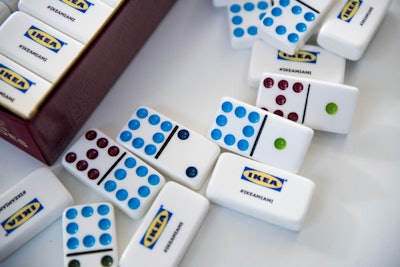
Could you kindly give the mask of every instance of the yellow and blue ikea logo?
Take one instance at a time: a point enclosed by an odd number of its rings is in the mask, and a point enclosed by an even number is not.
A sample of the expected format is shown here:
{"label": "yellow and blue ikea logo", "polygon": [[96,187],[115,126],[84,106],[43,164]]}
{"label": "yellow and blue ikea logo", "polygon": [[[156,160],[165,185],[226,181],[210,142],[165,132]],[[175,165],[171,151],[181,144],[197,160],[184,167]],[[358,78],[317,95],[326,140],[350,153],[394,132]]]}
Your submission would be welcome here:
{"label": "yellow and blue ikea logo", "polygon": [[61,2],[68,5],[69,6],[83,13],[87,13],[85,12],[94,4],[90,2],[85,0],[58,0]]}
{"label": "yellow and blue ikea logo", "polygon": [[338,15],[338,18],[341,20],[349,23],[357,12],[363,2],[362,0],[349,0],[345,5],[341,11]]}
{"label": "yellow and blue ikea logo", "polygon": [[35,84],[35,83],[24,77],[6,66],[0,63],[0,80],[1,80],[23,93],[26,93],[31,86]]}
{"label": "yellow and blue ikea logo", "polygon": [[43,46],[56,53],[61,50],[61,49],[66,43],[62,41],[40,29],[32,25],[25,33],[24,36]]}
{"label": "yellow and blue ikea logo", "polygon": [[303,63],[307,63],[316,64],[319,52],[302,50],[299,50],[298,52],[293,55],[286,54],[286,53],[282,51],[278,51],[277,59],[280,60],[285,60],[298,62]]}
{"label": "yellow and blue ikea logo", "polygon": [[286,180],[270,174],[260,171],[247,167],[245,167],[242,174],[241,179],[270,189],[275,190],[279,192],[282,190],[284,183]]}
{"label": "yellow and blue ikea logo", "polygon": [[42,204],[39,202],[37,198],[34,198],[33,200],[28,203],[23,207],[17,211],[12,215],[4,221],[1,224],[5,231],[6,231],[7,235],[9,234],[28,221],[34,216],[40,212],[43,208]]}
{"label": "yellow and blue ikea logo", "polygon": [[173,214],[173,213],[163,208],[163,205],[161,205],[158,211],[150,224],[140,242],[140,244],[150,249],[154,249],[153,248],[163,232]]}

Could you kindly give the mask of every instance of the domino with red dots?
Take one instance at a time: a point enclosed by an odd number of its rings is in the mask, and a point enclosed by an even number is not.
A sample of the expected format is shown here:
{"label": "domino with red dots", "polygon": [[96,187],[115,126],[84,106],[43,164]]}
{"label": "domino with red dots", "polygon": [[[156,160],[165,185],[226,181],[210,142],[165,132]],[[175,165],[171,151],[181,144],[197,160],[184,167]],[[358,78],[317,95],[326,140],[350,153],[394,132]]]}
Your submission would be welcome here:
{"label": "domino with red dots", "polygon": [[148,162],[173,179],[195,190],[199,189],[210,171],[220,152],[219,147],[205,137],[179,124],[168,117],[146,106],[141,106],[136,109],[132,116],[124,126],[116,138],[118,143]]}
{"label": "domino with red dots", "polygon": [[250,48],[256,40],[260,39],[258,35],[258,26],[262,18],[266,11],[271,5],[270,1],[248,0],[246,1],[237,1],[227,6],[228,18],[229,18],[230,34],[231,46],[234,48]]}
{"label": "domino with red dots", "polygon": [[209,138],[224,148],[241,155],[294,173],[298,173],[312,139],[313,131],[311,128],[298,124],[274,114],[263,110],[251,105],[229,97],[223,97],[218,108],[217,113],[208,134]]}
{"label": "domino with red dots", "polygon": [[94,203],[92,204],[87,204],[72,206],[65,209],[62,217],[64,260],[64,267],[76,266],[82,267],[103,266],[118,267],[118,252],[117,248],[115,219],[113,206],[109,203]]}
{"label": "domino with red dots", "polygon": [[329,10],[334,1],[335,0],[275,0],[273,6],[267,10],[259,25],[259,37],[275,48],[280,50],[290,55],[294,55],[305,43],[311,36],[322,18]]}
{"label": "domino with red dots", "polygon": [[356,87],[342,84],[278,74],[268,73],[264,73],[259,85],[256,106],[310,127],[317,130],[346,134],[350,131],[357,103],[359,90]]}
{"label": "domino with red dots", "polygon": [[115,142],[103,133],[97,129],[89,129],[81,137],[65,154],[62,160],[63,166],[72,174],[87,185],[101,194],[118,207],[129,216],[134,219],[141,217],[146,211],[161,188],[165,183],[165,179],[162,175],[140,159],[129,152]]}

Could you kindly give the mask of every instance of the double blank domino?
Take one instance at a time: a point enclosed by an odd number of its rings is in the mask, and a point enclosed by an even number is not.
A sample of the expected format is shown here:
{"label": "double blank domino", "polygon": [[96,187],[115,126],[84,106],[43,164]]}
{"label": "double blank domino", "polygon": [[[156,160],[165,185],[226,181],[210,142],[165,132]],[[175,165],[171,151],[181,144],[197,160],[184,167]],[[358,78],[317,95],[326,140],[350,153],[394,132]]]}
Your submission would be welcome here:
{"label": "double blank domino", "polygon": [[178,265],[199,229],[209,209],[209,201],[203,196],[185,187],[174,182],[167,182],[159,194],[151,207],[120,258],[120,267],[137,267],[141,266],[164,267],[172,267]]}
{"label": "double blank domino", "polygon": [[206,195],[212,202],[253,217],[293,230],[301,230],[311,201],[315,186],[314,182],[301,176],[297,175],[230,153],[223,153],[218,160],[206,191]]}

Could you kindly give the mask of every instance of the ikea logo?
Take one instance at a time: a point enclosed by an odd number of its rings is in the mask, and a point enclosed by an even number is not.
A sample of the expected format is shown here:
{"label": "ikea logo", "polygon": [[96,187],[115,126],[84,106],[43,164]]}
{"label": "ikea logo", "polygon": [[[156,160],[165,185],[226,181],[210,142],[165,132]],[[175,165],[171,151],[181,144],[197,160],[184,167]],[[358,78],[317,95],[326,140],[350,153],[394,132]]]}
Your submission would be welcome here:
{"label": "ikea logo", "polygon": [[28,221],[35,215],[39,213],[43,208],[43,207],[39,201],[36,198],[17,211],[12,215],[4,221],[1,224],[5,231],[6,231],[7,235],[9,234]]}
{"label": "ikea logo", "polygon": [[153,219],[146,232],[139,243],[150,249],[154,249],[153,248],[160,237],[169,221],[173,214],[173,213],[163,208],[163,205],[161,205],[157,213]]}
{"label": "ikea logo", "polygon": [[24,35],[26,37],[56,53],[63,47],[66,43],[47,33],[32,25],[26,32]]}
{"label": "ikea logo", "polygon": [[23,93],[26,93],[29,88],[35,83],[31,81],[14,71],[4,65],[0,63],[0,80],[1,80]]}
{"label": "ikea logo", "polygon": [[355,15],[356,13],[359,9],[362,3],[362,0],[349,0],[346,4],[341,11],[338,16],[339,19],[349,23]]}
{"label": "ikea logo", "polygon": [[287,54],[282,51],[278,51],[278,54],[277,59],[281,60],[285,60],[298,62],[303,63],[309,63],[316,64],[317,62],[317,57],[319,53],[320,52],[309,51],[303,50],[299,50],[296,54],[292,55]]}
{"label": "ikea logo", "polygon": [[246,166],[242,174],[241,179],[245,180],[249,182],[254,183],[261,186],[278,191],[279,192],[280,192],[283,186],[284,182],[286,182],[286,180],[272,175],[267,173],[266,173],[247,167]]}
{"label": "ikea logo", "polygon": [[86,12],[93,4],[88,1],[84,0],[58,0],[60,1],[65,4],[66,4],[75,9],[83,13],[87,13]]}

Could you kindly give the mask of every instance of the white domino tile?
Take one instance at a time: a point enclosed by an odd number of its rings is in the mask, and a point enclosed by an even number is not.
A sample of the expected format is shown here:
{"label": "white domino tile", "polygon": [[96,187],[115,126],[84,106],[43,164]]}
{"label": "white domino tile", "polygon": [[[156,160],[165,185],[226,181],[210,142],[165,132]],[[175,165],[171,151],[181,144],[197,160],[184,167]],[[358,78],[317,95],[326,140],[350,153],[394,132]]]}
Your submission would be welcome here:
{"label": "white domino tile", "polygon": [[356,87],[348,85],[290,76],[271,73],[264,73],[260,82],[256,102],[256,106],[293,121],[300,123],[317,130],[346,134],[351,130],[351,128],[357,104],[359,91]]}
{"label": "white domino tile", "polygon": [[87,0],[73,1],[61,0],[20,0],[18,5],[19,9],[41,20],[83,44],[87,44],[91,40],[107,21],[113,12],[113,8],[107,4],[100,0]]}
{"label": "white domino tile", "polygon": [[258,26],[267,9],[271,6],[270,1],[249,0],[245,1],[238,1],[227,6],[227,10],[229,21],[231,46],[234,48],[251,48],[252,44],[257,40],[259,40],[258,31]]}
{"label": "white domino tile", "polygon": [[290,55],[280,50],[274,48],[263,41],[261,40],[255,42],[252,48],[248,72],[248,83],[250,87],[257,88],[264,72],[268,72],[300,77],[340,83],[344,83],[346,61],[345,58],[316,45],[304,45],[301,50],[298,50],[295,55]]}
{"label": "white domino tile", "polygon": [[219,158],[206,190],[206,196],[213,202],[220,205],[242,213],[289,229],[299,231],[303,226],[307,212],[311,202],[315,186],[314,182],[307,178],[263,164],[241,156],[230,153],[223,153]]}
{"label": "white domino tile", "polygon": [[0,197],[0,262],[13,252],[23,245],[29,240],[39,233],[61,216],[65,207],[73,204],[73,199],[71,195],[50,169],[43,167],[33,172],[5,192]]}
{"label": "white domino tile", "polygon": [[209,131],[208,137],[222,147],[231,151],[242,155],[295,173],[299,171],[305,157],[313,135],[312,129],[281,117],[230,97],[222,97]]}
{"label": "white domino tile", "polygon": [[169,181],[164,187],[159,194],[130,241],[123,253],[120,260],[120,267],[145,267],[149,266],[156,267],[173,267],[178,265],[186,252],[199,229],[209,210],[209,201],[203,196],[177,183]]}
{"label": "white domino tile", "polygon": [[64,155],[62,159],[62,165],[73,175],[94,190],[105,197],[129,216],[134,219],[142,217],[166,181],[162,175],[140,159],[132,154],[103,133],[97,129],[89,129],[73,144]]}
{"label": "white domino tile", "polygon": [[350,60],[359,60],[364,53],[386,15],[392,0],[382,0],[378,1],[370,0],[339,0],[332,9],[324,21],[318,33],[317,40],[318,44],[327,49]]}
{"label": "white domino tile", "polygon": [[196,190],[200,188],[211,169],[220,152],[219,147],[214,143],[203,136],[181,125],[162,114],[148,107],[143,106],[136,109],[132,116],[123,127],[116,139],[123,146],[149,163],[173,179],[190,187]]}
{"label": "white domino tile", "polygon": [[306,42],[317,28],[318,24],[322,18],[329,10],[334,1],[335,0],[275,0],[272,8],[268,9],[266,14],[259,25],[259,37],[273,47],[291,55],[295,54],[297,50],[301,49]]}
{"label": "white domino tile", "polygon": [[95,203],[78,205],[69,207],[64,210],[62,218],[63,247],[64,253],[64,267],[88,267],[99,266],[118,267],[118,256],[116,226],[114,211],[113,206],[109,203]]}
{"label": "white domino tile", "polygon": [[43,22],[20,11],[16,11],[9,16],[0,28],[0,53],[35,73],[51,83],[55,82],[65,73],[78,57],[82,51],[83,45],[77,41]]}

